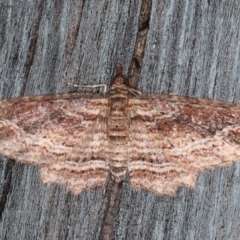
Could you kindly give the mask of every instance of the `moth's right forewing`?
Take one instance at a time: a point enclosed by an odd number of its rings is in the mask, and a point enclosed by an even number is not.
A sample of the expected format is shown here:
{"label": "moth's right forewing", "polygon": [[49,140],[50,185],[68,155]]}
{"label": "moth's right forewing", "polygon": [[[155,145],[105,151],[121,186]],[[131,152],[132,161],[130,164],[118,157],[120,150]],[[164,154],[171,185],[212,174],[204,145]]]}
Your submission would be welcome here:
{"label": "moth's right forewing", "polygon": [[75,93],[73,94],[64,94],[48,96],[27,97],[0,101],[0,152],[7,157],[26,164],[31,164],[40,167],[44,182],[51,183],[53,182],[61,184],[67,183],[67,188],[72,191],[78,193],[84,189],[104,185],[106,181],[106,177],[108,173],[108,168],[106,164],[107,151],[106,118],[108,103],[107,99],[96,96]]}

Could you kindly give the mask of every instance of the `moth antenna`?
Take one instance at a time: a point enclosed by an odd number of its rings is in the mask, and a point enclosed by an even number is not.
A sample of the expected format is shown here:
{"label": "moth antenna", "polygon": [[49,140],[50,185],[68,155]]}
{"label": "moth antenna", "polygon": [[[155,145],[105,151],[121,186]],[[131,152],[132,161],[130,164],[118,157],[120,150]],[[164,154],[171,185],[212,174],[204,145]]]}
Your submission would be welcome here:
{"label": "moth antenna", "polygon": [[107,85],[105,84],[99,84],[87,85],[83,85],[73,84],[63,79],[62,78],[62,82],[63,82],[69,85],[74,87],[89,88],[93,88],[104,87],[103,93],[105,94],[107,91]]}

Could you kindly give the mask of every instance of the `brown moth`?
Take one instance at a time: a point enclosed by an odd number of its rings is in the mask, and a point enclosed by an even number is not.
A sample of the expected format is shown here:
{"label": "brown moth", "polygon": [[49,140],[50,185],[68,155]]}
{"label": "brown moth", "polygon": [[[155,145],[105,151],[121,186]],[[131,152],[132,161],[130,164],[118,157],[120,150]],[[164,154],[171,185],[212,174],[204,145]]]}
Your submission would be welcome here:
{"label": "brown moth", "polygon": [[174,95],[142,94],[128,87],[126,80],[119,71],[106,98],[97,94],[75,93],[44,96],[23,97],[14,99],[8,99],[0,101],[0,153],[7,157],[23,163],[39,167],[41,171],[41,176],[44,183],[50,183],[67,184],[67,189],[77,194],[83,190],[99,186],[104,187],[109,176],[118,182],[122,181],[126,174],[129,174],[131,184],[134,188],[148,190],[160,195],[175,193],[177,188],[181,186],[193,187],[199,172],[219,166],[229,165],[240,159],[240,105],[218,101],[182,97]]}

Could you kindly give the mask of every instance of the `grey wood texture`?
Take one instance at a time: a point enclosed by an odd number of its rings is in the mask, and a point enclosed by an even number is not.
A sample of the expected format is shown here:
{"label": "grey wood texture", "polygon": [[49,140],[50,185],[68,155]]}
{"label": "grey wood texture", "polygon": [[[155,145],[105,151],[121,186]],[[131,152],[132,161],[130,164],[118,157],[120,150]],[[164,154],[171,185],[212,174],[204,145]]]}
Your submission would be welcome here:
{"label": "grey wood texture", "polygon": [[[122,62],[124,74],[128,75],[136,52],[136,41],[141,31],[145,31],[147,36],[143,59],[140,58],[140,69],[139,90],[155,93],[176,93],[180,95],[223,100],[238,103],[240,83],[240,63],[239,59],[240,49],[240,2],[233,0],[224,1],[188,0],[152,0],[149,23],[143,30],[138,27],[141,5],[151,1],[142,0],[106,1],[91,0],[87,1],[65,0],[52,1],[48,0],[22,1],[0,0],[0,94],[1,98],[75,91],[76,90],[61,83],[62,77],[71,82],[86,84],[105,83],[109,84],[116,71],[115,66],[117,62]],[[175,196],[157,196],[150,192],[132,189],[126,177],[120,195],[113,228],[115,239],[225,239],[238,240],[240,235],[240,163],[231,166],[201,173],[194,189],[180,188]],[[106,205],[105,193],[103,188],[87,190],[77,196],[66,192],[65,186],[43,185],[37,168],[20,164],[2,157],[0,161],[0,239],[98,239]]]}

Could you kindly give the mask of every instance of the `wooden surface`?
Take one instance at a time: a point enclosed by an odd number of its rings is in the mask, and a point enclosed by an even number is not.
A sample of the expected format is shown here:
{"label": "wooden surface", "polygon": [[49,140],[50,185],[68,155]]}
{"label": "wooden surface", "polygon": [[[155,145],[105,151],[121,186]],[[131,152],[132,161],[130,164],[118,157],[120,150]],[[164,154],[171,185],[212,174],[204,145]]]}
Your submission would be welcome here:
{"label": "wooden surface", "polygon": [[[116,62],[122,62],[124,74],[131,77],[132,85],[137,86],[137,77],[140,76],[138,86],[142,91],[158,93],[175,93],[185,96],[225,100],[231,102],[238,102],[240,83],[239,79],[240,73],[240,36],[239,32],[240,8],[238,1],[194,1],[178,0],[164,2],[160,0],[146,1],[127,0],[123,1],[100,1],[94,0],[84,1],[13,1],[0,0],[0,19],[0,67],[0,98],[7,98],[26,95],[49,94],[76,90],[61,83],[62,77],[71,82],[84,84],[109,83],[115,72]],[[180,189],[175,197],[164,196],[160,197],[151,193],[132,189],[127,178],[123,183],[117,206],[113,228],[115,239],[240,239],[240,163],[232,166],[205,172],[200,175],[195,189]],[[105,192],[102,188],[85,191],[78,196],[66,192],[64,186],[42,185],[38,169],[1,158],[0,165],[0,239],[98,239],[101,230],[107,199]]]}

